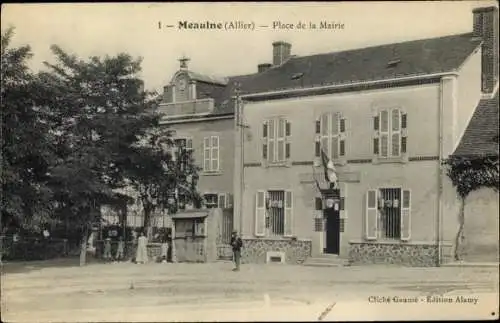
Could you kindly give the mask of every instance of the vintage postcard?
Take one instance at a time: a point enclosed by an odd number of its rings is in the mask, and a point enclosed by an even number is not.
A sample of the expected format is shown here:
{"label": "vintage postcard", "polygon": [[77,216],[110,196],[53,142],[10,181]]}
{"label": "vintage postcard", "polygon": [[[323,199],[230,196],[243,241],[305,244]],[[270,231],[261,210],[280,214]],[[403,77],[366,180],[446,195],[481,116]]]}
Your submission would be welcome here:
{"label": "vintage postcard", "polygon": [[2,194],[0,244],[2,321],[8,322],[113,322],[467,320],[498,320],[499,314],[499,27],[498,3],[494,1],[344,2],[286,2],[5,4],[1,13]]}

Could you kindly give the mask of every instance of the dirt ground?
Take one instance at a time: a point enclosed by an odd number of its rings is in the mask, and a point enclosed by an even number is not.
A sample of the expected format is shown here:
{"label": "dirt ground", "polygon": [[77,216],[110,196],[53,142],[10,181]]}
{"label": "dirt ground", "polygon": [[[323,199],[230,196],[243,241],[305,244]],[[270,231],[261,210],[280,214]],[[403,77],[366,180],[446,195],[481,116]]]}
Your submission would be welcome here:
{"label": "dirt ground", "polygon": [[[498,268],[469,267],[413,268],[390,266],[322,267],[277,264],[261,265],[244,265],[240,272],[233,272],[231,262],[219,262],[208,264],[156,264],[137,265],[130,263],[104,264],[90,264],[82,268],[70,263],[48,263],[5,265],[2,271],[2,320],[11,322],[30,321],[44,322],[49,321],[71,322],[78,321],[171,321],[318,320],[407,319],[413,315],[417,318],[428,317],[489,318],[498,317]],[[462,302],[456,298],[461,297],[467,300]],[[410,305],[410,299],[417,302]]]}

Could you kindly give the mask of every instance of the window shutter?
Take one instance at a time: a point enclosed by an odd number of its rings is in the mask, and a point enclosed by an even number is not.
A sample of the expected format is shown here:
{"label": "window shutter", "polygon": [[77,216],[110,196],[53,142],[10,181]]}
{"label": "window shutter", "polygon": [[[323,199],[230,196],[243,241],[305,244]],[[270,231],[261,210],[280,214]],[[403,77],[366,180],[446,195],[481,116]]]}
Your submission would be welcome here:
{"label": "window shutter", "polygon": [[263,124],[263,132],[262,137],[265,139],[267,139],[268,135],[268,125],[266,120]]}
{"label": "window shutter", "polygon": [[401,116],[401,128],[403,129],[407,129],[407,115],[406,113],[402,113]]}
{"label": "window shutter", "polygon": [[379,153],[379,138],[373,138],[373,153],[374,155],[378,155]]}
{"label": "window shutter", "polygon": [[285,208],[284,229],[284,236],[292,236],[293,230],[293,196],[292,191],[285,191]]}
{"label": "window shutter", "polygon": [[393,109],[392,112],[392,117],[391,121],[392,127],[392,137],[391,139],[392,151],[391,155],[395,157],[396,157],[400,155],[401,131],[400,123],[401,119],[401,114],[399,109]]}
{"label": "window shutter", "polygon": [[341,140],[340,139],[339,155],[341,156],[345,156],[345,139]]}
{"label": "window shutter", "polygon": [[345,133],[346,123],[346,122],[345,118],[341,118],[340,121],[340,131],[341,133]]}
{"label": "window shutter", "polygon": [[228,208],[232,208],[233,206],[233,194],[229,193],[227,193],[227,204]]}
{"label": "window shutter", "polygon": [[339,133],[340,113],[333,113],[332,116],[332,128],[331,134],[334,135],[338,135]]}
{"label": "window shutter", "polygon": [[275,143],[276,137],[276,126],[274,120],[269,120],[268,123],[268,146],[267,150],[268,152],[267,157],[269,162],[274,162],[275,160],[275,155],[276,155],[275,151],[276,141]]}
{"label": "window shutter", "polygon": [[389,112],[386,110],[380,112],[380,139],[379,137],[380,143],[380,155],[383,157],[388,157],[389,151],[388,152],[389,146]]}
{"label": "window shutter", "polygon": [[226,194],[224,193],[220,193],[218,196],[218,207],[223,209],[227,207],[226,202]]}
{"label": "window shutter", "polygon": [[212,160],[212,166],[211,170],[214,171],[218,171],[219,169],[219,137],[217,136],[213,136],[211,137],[212,143],[212,148],[211,146],[212,152],[211,158]]}
{"label": "window shutter", "polygon": [[407,151],[407,137],[405,136],[403,137],[401,137],[401,153],[406,153]]}
{"label": "window shutter", "polygon": [[406,241],[410,240],[411,234],[411,193],[409,189],[407,189],[402,191],[401,215],[401,240]]}
{"label": "window shutter", "polygon": [[285,159],[289,159],[291,155],[291,141],[289,137],[291,136],[291,122],[287,121],[285,121],[285,136],[286,134],[285,143]]}
{"label": "window shutter", "polygon": [[374,130],[377,131],[379,130],[379,126],[380,120],[379,116],[374,116],[373,121],[374,121],[373,126],[374,126]]}
{"label": "window shutter", "polygon": [[291,136],[291,123],[288,121],[286,121],[285,127],[286,131],[285,129],[285,135],[288,136],[286,137]]}
{"label": "window shutter", "polygon": [[262,158],[265,160],[267,160],[268,152],[268,147],[267,143],[264,143],[262,146]]}
{"label": "window shutter", "polygon": [[322,210],[323,208],[323,202],[321,197],[316,197],[315,200],[315,210]]}
{"label": "window shutter", "polygon": [[321,148],[320,145],[320,139],[318,138],[316,138],[315,145],[315,157],[319,157],[321,156],[320,153]]}
{"label": "window shutter", "polygon": [[264,236],[265,232],[265,219],[266,215],[265,200],[265,191],[258,191],[256,195],[256,201],[255,222],[255,235],[258,236]]}
{"label": "window shutter", "polygon": [[193,149],[193,146],[192,139],[187,139],[186,144],[186,149]]}
{"label": "window shutter", "polygon": [[377,190],[368,190],[366,198],[365,226],[365,238],[368,240],[376,240],[377,238],[378,223]]}
{"label": "window shutter", "polygon": [[209,171],[210,169],[210,164],[211,160],[210,153],[211,153],[210,146],[210,137],[205,137],[204,140],[204,165],[203,167],[205,171]]}
{"label": "window shutter", "polygon": [[318,120],[316,120],[315,125],[315,132],[316,134],[320,134],[321,132],[321,122],[318,118]]}
{"label": "window shutter", "polygon": [[290,144],[288,141],[285,145],[285,158],[288,159],[290,158]]}

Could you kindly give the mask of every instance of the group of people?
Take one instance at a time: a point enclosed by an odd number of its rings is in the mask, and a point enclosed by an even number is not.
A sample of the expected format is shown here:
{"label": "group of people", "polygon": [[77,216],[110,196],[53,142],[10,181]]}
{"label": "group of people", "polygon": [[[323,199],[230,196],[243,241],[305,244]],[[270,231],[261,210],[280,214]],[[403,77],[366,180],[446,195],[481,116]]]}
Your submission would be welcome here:
{"label": "group of people", "polygon": [[[120,261],[125,260],[125,242],[122,237],[119,237],[115,257],[112,257],[112,253],[111,238],[107,237],[104,243],[104,248],[103,259],[108,260]],[[137,239],[137,242],[135,256],[135,263],[140,264],[144,264],[148,262],[148,254],[147,249],[148,239],[142,231],[140,235]],[[159,260],[164,263],[167,262],[169,246],[168,239],[164,237],[161,246],[161,252]]]}
{"label": "group of people", "polygon": [[[232,248],[233,256],[233,261],[235,265],[234,271],[240,271],[241,251],[243,244],[242,239],[238,235],[237,231],[233,231],[232,234],[230,243]],[[142,231],[137,240],[137,245],[135,259],[135,263],[140,264],[144,264],[148,262],[148,256],[147,249],[148,239]],[[120,237],[118,243],[116,253],[114,260],[119,261],[125,259],[125,243],[122,237]],[[167,262],[169,246],[168,239],[163,237],[163,239],[161,246],[160,262]],[[104,247],[104,254],[103,256],[105,260],[113,260],[111,249],[111,238],[109,237],[105,240]]]}

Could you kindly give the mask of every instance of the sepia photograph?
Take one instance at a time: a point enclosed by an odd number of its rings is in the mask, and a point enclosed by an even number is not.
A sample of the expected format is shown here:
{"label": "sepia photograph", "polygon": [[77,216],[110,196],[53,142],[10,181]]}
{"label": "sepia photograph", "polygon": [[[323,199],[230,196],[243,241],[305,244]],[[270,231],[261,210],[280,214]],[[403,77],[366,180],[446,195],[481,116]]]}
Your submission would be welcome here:
{"label": "sepia photograph", "polygon": [[497,1],[252,2],[88,3],[3,4],[1,14],[1,202],[0,241],[1,321],[6,322],[184,322],[479,320],[499,320],[499,14]]}

